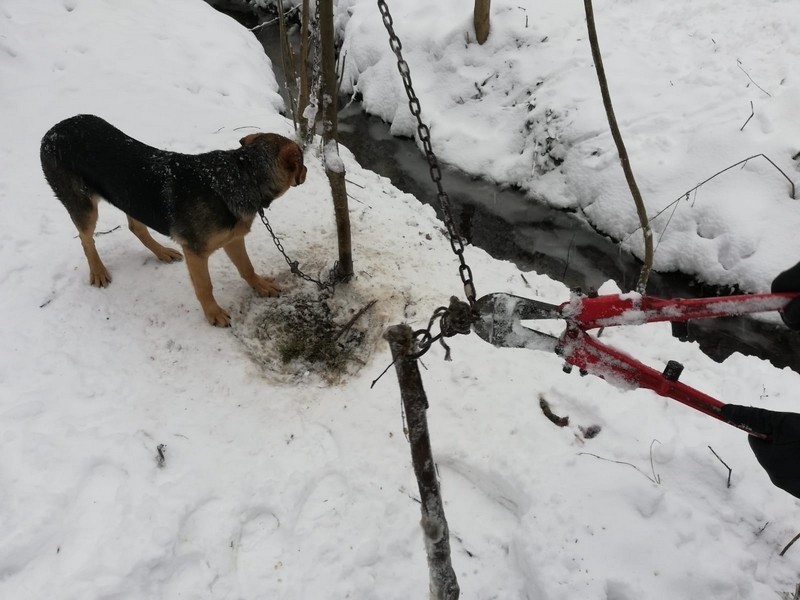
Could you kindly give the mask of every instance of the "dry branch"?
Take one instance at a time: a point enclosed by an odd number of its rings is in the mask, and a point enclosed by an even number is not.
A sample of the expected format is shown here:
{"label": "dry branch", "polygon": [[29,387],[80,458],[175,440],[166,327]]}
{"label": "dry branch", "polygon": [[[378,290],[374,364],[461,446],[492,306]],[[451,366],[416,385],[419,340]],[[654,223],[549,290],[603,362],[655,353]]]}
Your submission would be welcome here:
{"label": "dry branch", "polygon": [[641,293],[645,291],[653,263],[653,246],[652,233],[643,200],[634,176],[623,140],[618,126],[613,107],[600,51],[594,18],[592,0],[584,0],[584,4],[591,49],[608,122],[618,153],[621,165],[635,204],[643,233],[645,254],[644,260],[636,290]]}
{"label": "dry branch", "polygon": [[731,488],[731,483],[732,469],[721,458],[714,450],[711,446],[708,446],[709,449],[720,462],[725,466],[728,471],[727,484],[727,488]]}
{"label": "dry branch", "polygon": [[782,557],[797,540],[800,539],[800,533],[798,533],[783,549],[778,555]]}
{"label": "dry branch", "polygon": [[553,423],[559,427],[564,427],[569,425],[569,417],[561,417],[553,413],[550,407],[548,401],[544,397],[540,395],[539,400],[539,404],[542,411],[545,416]]}

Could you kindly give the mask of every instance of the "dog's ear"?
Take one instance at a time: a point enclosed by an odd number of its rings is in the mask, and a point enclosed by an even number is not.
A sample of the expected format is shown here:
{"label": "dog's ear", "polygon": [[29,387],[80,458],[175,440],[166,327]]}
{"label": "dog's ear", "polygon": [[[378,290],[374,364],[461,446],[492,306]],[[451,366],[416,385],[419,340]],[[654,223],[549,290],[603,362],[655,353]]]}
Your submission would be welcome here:
{"label": "dog's ear", "polygon": [[306,181],[307,169],[304,165],[303,153],[297,144],[287,139],[280,149],[279,154],[280,163],[285,170],[290,179],[290,185],[295,186],[300,185]]}
{"label": "dog's ear", "polygon": [[259,137],[265,134],[261,133],[254,133],[248,135],[244,137],[239,140],[241,146],[245,146],[251,144]]}

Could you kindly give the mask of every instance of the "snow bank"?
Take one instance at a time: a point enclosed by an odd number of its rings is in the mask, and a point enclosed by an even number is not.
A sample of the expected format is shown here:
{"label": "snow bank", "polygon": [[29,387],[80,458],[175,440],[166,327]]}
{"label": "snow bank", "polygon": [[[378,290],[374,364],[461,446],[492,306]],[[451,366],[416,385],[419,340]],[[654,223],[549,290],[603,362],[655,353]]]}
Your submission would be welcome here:
{"label": "snow bank", "polygon": [[[766,291],[773,276],[800,260],[800,200],[790,199],[790,183],[762,157],[730,172],[676,203],[688,190],[720,170],[750,156],[764,153],[799,184],[797,155],[800,124],[793,114],[800,100],[800,77],[795,36],[796,6],[792,0],[713,2],[699,6],[689,0],[631,2],[615,0],[595,6],[601,48],[615,109],[635,174],[651,217],[666,209],[653,223],[657,246],[655,268],[662,271],[680,270],[717,284],[740,284],[748,291]],[[483,47],[474,43],[470,3],[447,0],[435,3],[416,1],[390,3],[394,21],[438,156],[468,173],[523,187],[532,197],[557,207],[577,210],[599,229],[642,257],[643,245],[637,215],[624,180],[602,106],[588,42],[582,4],[554,0],[531,2],[504,0],[492,3],[491,35]],[[352,0],[340,4],[347,57],[344,90],[361,92],[365,109],[392,123],[394,134],[412,136],[413,128],[381,18],[372,0]],[[742,129],[752,109],[755,117]]]}

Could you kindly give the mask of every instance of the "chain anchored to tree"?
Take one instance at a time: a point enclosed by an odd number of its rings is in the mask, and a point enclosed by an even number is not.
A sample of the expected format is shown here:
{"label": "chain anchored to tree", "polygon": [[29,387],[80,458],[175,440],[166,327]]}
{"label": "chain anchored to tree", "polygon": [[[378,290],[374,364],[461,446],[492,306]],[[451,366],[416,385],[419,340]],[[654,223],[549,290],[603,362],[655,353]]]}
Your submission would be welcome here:
{"label": "chain anchored to tree", "polygon": [[282,255],[289,266],[291,272],[304,280],[317,285],[320,290],[326,290],[333,294],[336,284],[345,280],[339,271],[338,262],[335,262],[326,280],[315,279],[300,270],[298,261],[292,261],[285,251],[283,246],[280,240],[274,232],[263,210],[259,209],[259,215],[262,221],[273,240],[276,247]]}

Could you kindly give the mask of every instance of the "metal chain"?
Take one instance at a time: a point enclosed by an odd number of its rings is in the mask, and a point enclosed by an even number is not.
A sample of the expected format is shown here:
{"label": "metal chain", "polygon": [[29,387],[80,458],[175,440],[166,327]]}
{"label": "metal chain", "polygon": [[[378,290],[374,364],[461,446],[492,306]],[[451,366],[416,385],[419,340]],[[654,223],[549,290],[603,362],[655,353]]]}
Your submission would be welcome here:
{"label": "metal chain", "polygon": [[393,21],[385,0],[376,0],[382,16],[384,25],[389,35],[391,48],[397,58],[398,67],[409,102],[410,111],[416,119],[419,139],[422,144],[429,166],[431,178],[437,188],[437,197],[447,231],[449,235],[451,248],[460,261],[459,273],[469,305],[473,306],[476,300],[476,293],[471,269],[466,262],[464,256],[464,245],[458,232],[453,219],[449,197],[444,190],[441,181],[441,171],[430,141],[430,128],[422,121],[420,102],[413,88],[408,63],[403,59],[401,42],[393,29]]}
{"label": "metal chain", "polygon": [[[418,358],[425,354],[437,339],[445,350],[445,361],[451,361],[450,349],[444,340],[457,334],[470,334],[473,315],[471,306],[452,295],[449,307],[440,307],[435,310],[426,329],[421,329],[413,332],[415,343],[414,351],[409,354],[409,358]],[[438,318],[440,332],[437,336],[432,336],[431,329]]]}
{"label": "metal chain", "polygon": [[259,209],[258,213],[262,221],[272,238],[275,245],[286,261],[289,266],[292,273],[309,282],[317,285],[320,290],[328,290],[332,295],[334,291],[336,283],[343,281],[343,277],[339,274],[338,261],[335,262],[326,280],[322,281],[311,277],[300,270],[298,261],[292,261],[285,251],[283,246],[280,240],[274,232],[265,214],[263,209]]}

